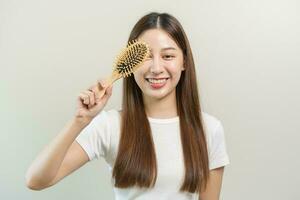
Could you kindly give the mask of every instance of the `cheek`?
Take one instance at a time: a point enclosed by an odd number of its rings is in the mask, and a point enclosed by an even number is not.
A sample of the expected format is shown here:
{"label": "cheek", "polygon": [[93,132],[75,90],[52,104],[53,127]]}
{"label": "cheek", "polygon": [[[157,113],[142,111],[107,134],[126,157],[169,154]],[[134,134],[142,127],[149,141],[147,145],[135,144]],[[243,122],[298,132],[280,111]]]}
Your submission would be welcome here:
{"label": "cheek", "polygon": [[181,73],[178,73],[174,76],[176,77],[173,77],[174,84],[176,84],[177,85],[180,79],[181,75]]}
{"label": "cheek", "polygon": [[145,65],[141,65],[143,66],[138,67],[133,74],[136,81],[144,80],[144,76],[147,71],[147,66]]}
{"label": "cheek", "polygon": [[169,72],[172,76],[174,78],[180,78],[180,77],[182,70],[182,66],[177,64],[178,63],[176,63],[169,65],[169,69],[168,67]]}
{"label": "cheek", "polygon": [[143,84],[144,79],[144,75],[142,71],[140,70],[136,70],[133,74],[135,81],[140,88],[141,86],[142,82]]}

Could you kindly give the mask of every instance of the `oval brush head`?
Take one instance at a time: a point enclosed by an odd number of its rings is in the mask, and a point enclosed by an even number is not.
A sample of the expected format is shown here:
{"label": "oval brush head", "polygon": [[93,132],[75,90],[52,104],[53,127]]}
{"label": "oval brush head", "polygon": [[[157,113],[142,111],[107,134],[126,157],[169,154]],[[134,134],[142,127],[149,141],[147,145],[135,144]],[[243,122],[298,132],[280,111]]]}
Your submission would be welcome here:
{"label": "oval brush head", "polygon": [[107,80],[107,84],[110,85],[115,81],[121,78],[122,77],[124,78],[130,76],[148,57],[150,53],[150,49],[148,45],[145,43],[141,41],[135,40],[131,40],[128,44],[120,53],[116,58],[113,68],[113,71],[111,77]]}

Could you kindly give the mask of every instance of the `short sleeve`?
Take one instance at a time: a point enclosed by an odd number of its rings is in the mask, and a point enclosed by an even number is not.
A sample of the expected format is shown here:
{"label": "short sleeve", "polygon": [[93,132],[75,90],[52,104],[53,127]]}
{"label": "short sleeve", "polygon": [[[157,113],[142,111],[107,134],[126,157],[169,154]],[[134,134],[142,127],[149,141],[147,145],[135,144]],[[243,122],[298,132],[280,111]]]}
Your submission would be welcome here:
{"label": "short sleeve", "polygon": [[109,150],[110,142],[110,127],[107,112],[103,110],[81,131],[81,133],[77,136],[76,140],[81,146],[87,154],[89,158],[90,161],[96,158],[98,159],[100,156],[104,158]]}
{"label": "short sleeve", "polygon": [[230,163],[229,158],[227,151],[226,146],[224,131],[223,127],[220,121],[218,121],[218,123],[216,127],[211,136],[210,141],[209,160],[209,169],[211,170],[220,167],[224,166]]}

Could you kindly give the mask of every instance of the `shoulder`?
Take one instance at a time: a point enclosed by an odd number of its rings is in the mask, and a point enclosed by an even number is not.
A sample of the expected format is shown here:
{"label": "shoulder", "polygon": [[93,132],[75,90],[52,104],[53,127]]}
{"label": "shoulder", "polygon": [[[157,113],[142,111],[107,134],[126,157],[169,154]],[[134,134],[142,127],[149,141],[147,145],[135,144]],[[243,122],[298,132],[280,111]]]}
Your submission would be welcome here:
{"label": "shoulder", "polygon": [[[103,134],[105,132],[108,134],[111,134],[111,131],[114,129],[119,127],[120,121],[120,115],[117,109],[111,109],[109,110],[103,110],[98,113],[94,118],[90,124],[90,125],[88,126],[93,127]],[[105,130],[104,132],[103,130],[104,128]]]}
{"label": "shoulder", "polygon": [[220,120],[216,117],[212,115],[202,111],[201,113],[202,115],[202,119],[204,127],[207,131],[212,131],[216,129],[220,126],[222,125]]}
{"label": "shoulder", "polygon": [[118,119],[118,121],[121,115],[121,110],[113,109],[111,109],[106,111],[107,115],[109,118]]}
{"label": "shoulder", "polygon": [[120,113],[119,110],[114,109],[111,109],[107,110],[103,110],[97,114],[97,115],[94,119],[94,121],[98,121],[97,122],[101,120],[101,121],[105,120],[104,121],[112,122],[111,123],[115,121],[118,121],[120,117]]}
{"label": "shoulder", "polygon": [[222,122],[216,117],[212,115],[205,112],[202,112],[202,118],[204,131],[207,139],[208,144],[210,145],[210,144],[223,139],[221,138],[224,138],[224,132]]}
{"label": "shoulder", "polygon": [[229,157],[227,152],[226,145],[225,136],[223,126],[220,120],[214,116],[211,115],[203,112],[202,111],[204,131],[206,136],[208,150],[209,156],[209,166],[210,170],[213,169],[229,164]]}

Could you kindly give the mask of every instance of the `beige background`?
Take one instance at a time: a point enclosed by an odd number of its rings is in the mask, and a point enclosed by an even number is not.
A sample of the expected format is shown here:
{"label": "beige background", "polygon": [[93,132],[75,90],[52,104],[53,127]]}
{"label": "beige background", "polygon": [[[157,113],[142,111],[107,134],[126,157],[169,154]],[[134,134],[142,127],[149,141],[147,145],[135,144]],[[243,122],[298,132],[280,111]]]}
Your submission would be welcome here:
{"label": "beige background", "polygon": [[[222,193],[223,200],[295,200],[300,199],[299,187],[300,177],[298,170],[300,166],[299,154],[300,88],[300,32],[299,1],[257,0],[242,0],[158,1],[74,1],[69,0],[51,1],[30,0],[26,1],[0,0],[0,67],[1,93],[0,186],[0,199],[25,200],[82,200],[114,199],[108,170],[103,160],[99,160],[89,163],[53,187],[39,192],[31,191],[25,187],[24,176],[27,168],[37,154],[61,129],[74,113],[76,96],[98,78],[109,75],[114,57],[125,44],[131,28],[140,17],[150,11],[168,11],[180,20],[189,37],[196,62],[203,110],[217,117],[223,122],[231,163],[225,171]],[[121,100],[121,80],[114,85],[114,93],[106,109],[119,108]]]}

